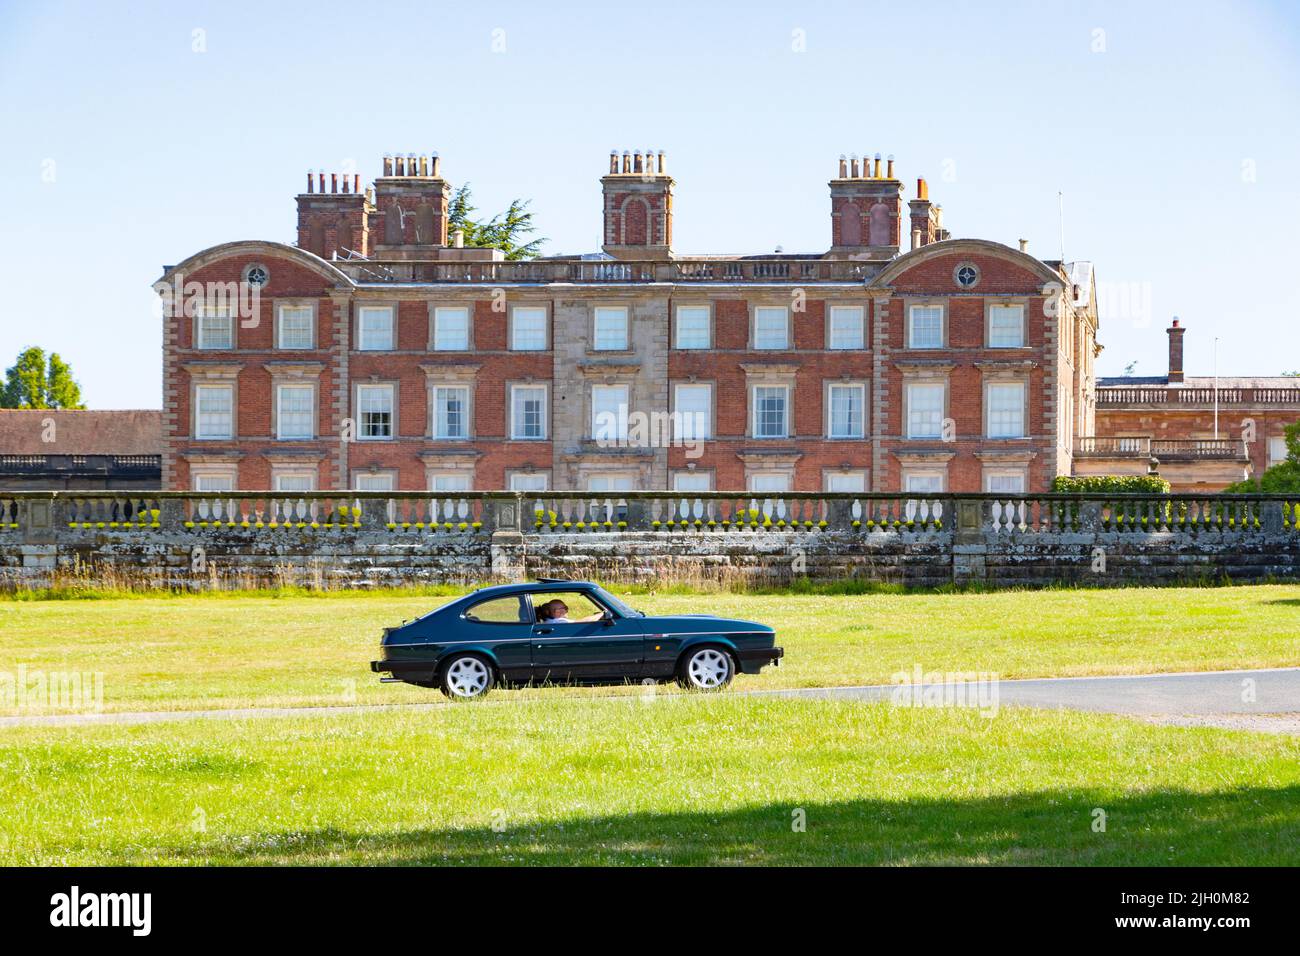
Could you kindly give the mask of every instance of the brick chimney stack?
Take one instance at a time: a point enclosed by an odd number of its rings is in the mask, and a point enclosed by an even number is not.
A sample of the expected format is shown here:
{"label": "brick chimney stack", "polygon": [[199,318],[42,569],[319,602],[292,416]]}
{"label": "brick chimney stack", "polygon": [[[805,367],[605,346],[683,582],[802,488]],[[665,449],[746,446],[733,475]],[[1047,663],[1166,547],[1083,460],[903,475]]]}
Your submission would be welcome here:
{"label": "brick chimney stack", "polygon": [[448,219],[451,190],[449,184],[440,176],[440,164],[437,152],[429,156],[412,154],[384,156],[383,175],[375,181],[375,211],[372,225],[377,252],[400,259],[448,245]]}
{"label": "brick chimney stack", "polygon": [[666,157],[664,151],[623,151],[621,157],[616,149],[610,153],[608,173],[602,178],[604,228],[602,245],[605,252],[620,259],[666,259],[671,257],[672,233],[672,192],[675,181],[666,173]]}
{"label": "brick chimney stack", "polygon": [[326,259],[345,258],[353,254],[369,255],[369,216],[374,211],[369,192],[361,194],[359,173],[327,173],[323,171],[308,171],[306,192],[297,196],[298,218],[298,247]]}
{"label": "brick chimney stack", "polygon": [[882,168],[882,156],[878,153],[873,157],[864,155],[860,167],[855,154],[847,164],[841,156],[837,177],[830,181],[832,209],[832,243],[829,255],[840,258],[892,258],[900,250],[902,234],[902,183],[894,176],[894,158],[890,155]]}
{"label": "brick chimney stack", "polygon": [[913,239],[913,249],[936,242],[937,226],[934,208],[928,197],[928,187],[925,178],[917,178],[917,197],[909,202],[910,220]]}
{"label": "brick chimney stack", "polygon": [[1167,331],[1169,338],[1169,354],[1168,383],[1182,383],[1184,379],[1183,358],[1183,337],[1186,330],[1181,326],[1179,318],[1175,317]]}

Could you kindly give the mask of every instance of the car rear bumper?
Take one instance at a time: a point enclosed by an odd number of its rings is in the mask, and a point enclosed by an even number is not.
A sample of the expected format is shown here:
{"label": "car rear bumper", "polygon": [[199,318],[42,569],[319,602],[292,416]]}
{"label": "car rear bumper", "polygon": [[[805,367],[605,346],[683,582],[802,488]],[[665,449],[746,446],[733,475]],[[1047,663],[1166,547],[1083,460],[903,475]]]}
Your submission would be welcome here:
{"label": "car rear bumper", "polygon": [[375,673],[388,672],[397,675],[407,673],[431,673],[436,666],[430,661],[382,660],[370,661],[370,669]]}
{"label": "car rear bumper", "polygon": [[784,655],[784,649],[780,647],[770,647],[772,648],[746,649],[737,651],[740,672],[750,674],[760,673],[761,668],[769,664],[778,665],[780,660]]}

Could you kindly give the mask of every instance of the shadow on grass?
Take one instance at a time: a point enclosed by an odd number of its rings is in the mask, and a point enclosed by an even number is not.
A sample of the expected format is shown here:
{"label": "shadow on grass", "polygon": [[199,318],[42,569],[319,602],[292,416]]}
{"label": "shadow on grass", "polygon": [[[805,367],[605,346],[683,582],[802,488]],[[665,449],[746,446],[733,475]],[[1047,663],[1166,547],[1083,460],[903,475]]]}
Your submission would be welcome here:
{"label": "shadow on grass", "polygon": [[[818,804],[775,803],[727,811],[614,815],[511,825],[509,809],[488,810],[500,827],[407,829],[389,833],[349,832],[331,828],[297,833],[269,833],[235,837],[178,853],[216,857],[218,862],[256,864],[362,863],[400,865],[740,865],[934,865],[938,864],[1079,865],[1293,865],[1300,863],[1300,787],[1240,789],[1206,794],[1167,789],[1117,798],[1090,791],[1057,790],[971,800],[853,801]],[[1104,812],[1105,831],[1094,829],[1101,817]],[[802,811],[805,830],[796,829]]]}

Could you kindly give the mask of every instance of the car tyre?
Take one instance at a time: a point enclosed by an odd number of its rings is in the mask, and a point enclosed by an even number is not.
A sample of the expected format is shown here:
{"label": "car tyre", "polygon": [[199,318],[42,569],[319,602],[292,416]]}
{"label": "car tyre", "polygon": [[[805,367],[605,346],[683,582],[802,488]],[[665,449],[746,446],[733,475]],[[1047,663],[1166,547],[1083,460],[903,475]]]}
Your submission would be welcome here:
{"label": "car tyre", "polygon": [[491,663],[481,655],[470,653],[454,655],[441,669],[439,680],[439,687],[446,696],[454,700],[472,700],[484,697],[495,684],[495,675]]}
{"label": "car tyre", "polygon": [[690,649],[683,657],[679,665],[677,678],[679,685],[688,690],[707,692],[719,691],[729,684],[735,672],[735,663],[730,653],[724,649],[716,646],[709,645]]}

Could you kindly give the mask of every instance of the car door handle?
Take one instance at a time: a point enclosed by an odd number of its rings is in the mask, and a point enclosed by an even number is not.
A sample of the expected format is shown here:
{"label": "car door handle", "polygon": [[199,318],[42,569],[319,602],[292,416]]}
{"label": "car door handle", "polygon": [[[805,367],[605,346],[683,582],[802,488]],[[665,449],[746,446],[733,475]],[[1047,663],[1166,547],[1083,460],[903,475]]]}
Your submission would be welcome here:
{"label": "car door handle", "polygon": [[551,628],[538,628],[535,633],[540,634],[548,634],[552,633],[553,629]]}

